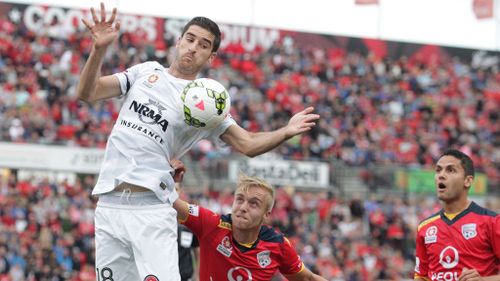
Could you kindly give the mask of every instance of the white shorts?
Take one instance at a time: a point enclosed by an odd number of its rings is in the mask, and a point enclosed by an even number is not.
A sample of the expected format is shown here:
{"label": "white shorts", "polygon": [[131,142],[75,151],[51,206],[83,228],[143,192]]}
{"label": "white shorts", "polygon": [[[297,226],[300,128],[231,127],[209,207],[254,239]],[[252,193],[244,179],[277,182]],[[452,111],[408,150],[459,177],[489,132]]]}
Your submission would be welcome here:
{"label": "white shorts", "polygon": [[96,272],[98,281],[122,281],[126,280],[135,281],[179,281],[177,234],[177,213],[169,203],[162,203],[153,192],[123,193],[119,191],[100,195],[95,214]]}

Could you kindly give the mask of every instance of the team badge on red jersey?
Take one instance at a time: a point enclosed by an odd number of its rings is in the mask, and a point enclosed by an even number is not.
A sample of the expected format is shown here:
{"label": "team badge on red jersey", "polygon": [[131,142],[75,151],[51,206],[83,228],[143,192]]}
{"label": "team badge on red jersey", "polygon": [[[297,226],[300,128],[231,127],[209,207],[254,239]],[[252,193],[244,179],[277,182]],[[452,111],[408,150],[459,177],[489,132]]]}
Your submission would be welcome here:
{"label": "team badge on red jersey", "polygon": [[431,226],[426,230],[425,239],[425,244],[436,243],[437,241],[437,234],[438,230],[436,226]]}
{"label": "team badge on red jersey", "polygon": [[476,228],[476,224],[474,223],[469,223],[471,224],[466,224],[462,225],[461,229],[463,237],[468,240],[473,238],[476,237],[477,233]]}
{"label": "team badge on red jersey", "polygon": [[230,257],[232,253],[232,245],[229,237],[228,236],[224,236],[223,240],[221,242],[217,247],[217,251],[218,251],[227,257]]}
{"label": "team badge on red jersey", "polygon": [[271,265],[270,252],[271,251],[267,250],[259,253],[257,255],[258,264],[263,268],[267,267],[270,263]]}

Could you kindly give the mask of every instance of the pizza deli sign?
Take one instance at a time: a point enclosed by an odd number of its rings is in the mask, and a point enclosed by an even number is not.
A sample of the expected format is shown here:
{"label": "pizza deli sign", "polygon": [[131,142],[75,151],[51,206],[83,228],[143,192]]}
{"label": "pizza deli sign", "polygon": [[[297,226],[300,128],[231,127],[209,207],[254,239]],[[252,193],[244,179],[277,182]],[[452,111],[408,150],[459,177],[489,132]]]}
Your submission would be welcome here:
{"label": "pizza deli sign", "polygon": [[[51,30],[54,32],[48,32],[51,36],[64,38],[73,33],[78,32],[82,32],[86,29],[80,19],[85,18],[92,22],[91,16],[89,10],[71,9],[66,9],[58,7],[51,7],[35,5],[13,5],[8,9],[0,11],[0,14],[7,14],[11,21],[17,24],[23,24],[27,29],[36,33],[40,33],[47,34],[47,30]],[[150,41],[171,39],[175,40],[180,37],[184,25],[186,24],[187,20],[166,19],[157,17],[141,16],[126,14],[119,14],[118,19],[121,23],[121,31],[132,33],[144,33],[145,37]],[[276,29],[249,27],[221,24],[220,28],[223,35],[221,43],[222,48],[232,43],[242,43],[243,47],[248,51],[252,51],[258,46],[264,49],[268,49],[276,42],[280,40],[280,31]]]}
{"label": "pizza deli sign", "polygon": [[278,160],[270,160],[258,159],[250,159],[232,160],[229,165],[229,175],[230,179],[236,181],[240,173],[261,178],[272,184],[279,185],[288,185],[300,187],[319,188],[327,188],[329,185],[329,167],[328,163]]}

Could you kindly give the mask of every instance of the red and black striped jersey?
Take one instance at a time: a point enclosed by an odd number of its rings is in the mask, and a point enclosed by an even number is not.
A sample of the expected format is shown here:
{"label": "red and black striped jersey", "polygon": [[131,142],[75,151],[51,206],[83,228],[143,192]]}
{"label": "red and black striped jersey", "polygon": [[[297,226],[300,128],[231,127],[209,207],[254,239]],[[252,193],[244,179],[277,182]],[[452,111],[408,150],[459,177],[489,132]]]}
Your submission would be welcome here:
{"label": "red and black striped jersey", "polygon": [[200,281],[271,280],[278,270],[285,275],[295,274],[301,271],[304,266],[295,250],[288,240],[282,234],[267,226],[262,226],[257,240],[250,248],[240,245],[233,239],[231,215],[218,215],[207,209],[194,205],[189,205],[189,218],[183,223],[192,230],[198,238],[200,246]]}
{"label": "red and black striped jersey", "polygon": [[472,202],[467,209],[456,215],[453,219],[449,219],[442,210],[420,223],[417,229],[415,278],[419,277],[432,280],[458,280],[464,267],[477,270],[483,277],[498,274],[500,267],[500,216],[495,213]]}

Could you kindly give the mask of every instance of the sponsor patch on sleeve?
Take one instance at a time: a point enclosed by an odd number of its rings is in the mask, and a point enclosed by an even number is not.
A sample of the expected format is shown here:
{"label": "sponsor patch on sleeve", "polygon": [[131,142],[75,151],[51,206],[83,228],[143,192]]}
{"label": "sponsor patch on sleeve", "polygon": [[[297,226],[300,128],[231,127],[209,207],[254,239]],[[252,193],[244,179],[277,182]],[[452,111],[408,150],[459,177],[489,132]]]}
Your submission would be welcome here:
{"label": "sponsor patch on sleeve", "polygon": [[199,206],[190,204],[189,205],[188,209],[189,215],[197,217],[199,216]]}

